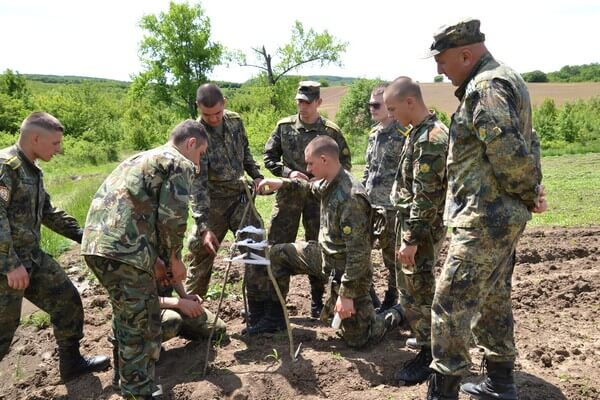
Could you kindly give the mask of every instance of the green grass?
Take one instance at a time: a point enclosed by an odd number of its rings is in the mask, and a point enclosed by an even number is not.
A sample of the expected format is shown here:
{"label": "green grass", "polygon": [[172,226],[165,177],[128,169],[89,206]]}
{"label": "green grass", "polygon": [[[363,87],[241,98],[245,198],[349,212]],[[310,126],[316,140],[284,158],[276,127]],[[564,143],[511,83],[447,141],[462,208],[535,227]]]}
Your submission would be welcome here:
{"label": "green grass", "polygon": [[33,313],[22,318],[21,323],[22,326],[34,326],[37,330],[41,330],[49,327],[51,322],[49,314],[43,311],[38,311]]}

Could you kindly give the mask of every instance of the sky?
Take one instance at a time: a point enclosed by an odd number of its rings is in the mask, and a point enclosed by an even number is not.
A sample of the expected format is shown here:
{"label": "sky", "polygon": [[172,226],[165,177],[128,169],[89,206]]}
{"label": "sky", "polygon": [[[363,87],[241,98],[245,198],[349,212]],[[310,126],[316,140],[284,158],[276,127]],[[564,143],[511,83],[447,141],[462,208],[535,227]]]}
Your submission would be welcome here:
{"label": "sky", "polygon": [[[422,59],[437,28],[466,16],[481,19],[481,31],[485,33],[487,46],[494,56],[522,73],[537,69],[547,72],[557,70],[566,65],[600,62],[600,0],[550,0],[543,2],[507,0],[494,2],[481,0],[423,1],[380,0],[367,2],[328,0],[273,1],[269,0],[203,0],[201,3],[212,24],[212,39],[231,49],[249,51],[251,47],[264,46],[272,53],[289,38],[295,20],[301,21],[305,27],[320,31],[325,30],[349,44],[341,67],[310,65],[296,72],[303,75],[333,75],[391,80],[401,74],[423,82],[431,82],[437,73],[433,59]],[[138,56],[138,47],[144,33],[138,26],[141,16],[168,10],[169,0],[78,0],[0,0],[0,71],[10,68],[21,73],[86,76],[125,80],[142,71]],[[210,79],[243,82],[257,73],[257,69],[235,66],[219,66],[210,75]]]}

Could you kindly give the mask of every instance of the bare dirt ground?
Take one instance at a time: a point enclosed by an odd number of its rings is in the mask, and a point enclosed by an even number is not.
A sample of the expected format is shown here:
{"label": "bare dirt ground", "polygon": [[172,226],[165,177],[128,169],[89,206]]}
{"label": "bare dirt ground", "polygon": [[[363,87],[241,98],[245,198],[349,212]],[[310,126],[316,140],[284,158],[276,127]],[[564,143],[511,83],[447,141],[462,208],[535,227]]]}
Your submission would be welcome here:
{"label": "bare dirt ground", "polygon": [[[558,107],[567,101],[574,101],[578,99],[588,99],[600,93],[600,83],[596,82],[587,82],[585,83],[529,83],[528,86],[532,101],[532,105],[536,106],[542,103],[546,98],[552,98]],[[453,113],[458,105],[458,101],[454,95],[455,88],[449,83],[421,83],[424,99],[428,106],[433,106],[449,115]],[[325,113],[330,119],[334,119],[340,103],[349,87],[347,86],[323,87],[322,92],[323,103],[319,110]]]}
{"label": "bare dirt ground", "polygon": [[[237,333],[243,328],[239,311],[242,307],[241,297],[233,295],[226,300],[223,317],[227,322],[231,338],[214,352],[207,378],[200,377],[205,353],[206,341],[193,342],[177,338],[165,343],[165,349],[157,366],[156,377],[168,390],[171,399],[318,399],[425,399],[426,386],[396,387],[392,378],[395,371],[415,353],[403,346],[409,332],[399,330],[388,334],[382,343],[360,351],[350,349],[339,340],[332,329],[306,317],[309,310],[308,281],[303,277],[295,277],[288,301],[296,343],[303,342],[299,360],[292,363],[289,354],[286,334],[266,335],[248,340]],[[532,229],[527,231],[520,243],[514,277],[513,303],[515,312],[518,355],[516,376],[521,399],[600,399],[600,318],[600,227],[573,229]],[[85,376],[65,386],[58,381],[56,346],[50,328],[38,330],[30,326],[18,328],[10,353],[0,363],[0,399],[119,399],[110,385],[112,370]],[[103,289],[93,284],[86,285],[79,258],[74,251],[63,255],[61,262],[76,281],[81,282],[86,315],[85,338],[81,343],[85,354],[112,354],[107,338],[110,331],[110,307]],[[383,293],[385,279],[379,252],[373,252],[379,294]],[[473,375],[477,374],[481,355],[473,348]],[[240,281],[240,271],[234,271],[232,281]],[[222,272],[225,266],[221,261],[215,268]],[[208,301],[208,306],[214,310],[217,301]]]}

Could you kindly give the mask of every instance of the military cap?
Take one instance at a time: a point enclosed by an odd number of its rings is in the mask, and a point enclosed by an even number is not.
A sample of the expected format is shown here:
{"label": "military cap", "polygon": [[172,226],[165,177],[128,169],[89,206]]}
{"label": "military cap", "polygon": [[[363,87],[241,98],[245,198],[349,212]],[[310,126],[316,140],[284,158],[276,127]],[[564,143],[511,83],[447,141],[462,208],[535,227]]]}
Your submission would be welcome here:
{"label": "military cap", "polygon": [[300,81],[299,85],[295,99],[298,100],[302,100],[306,101],[311,102],[320,97],[320,83],[315,81]]}
{"label": "military cap", "polygon": [[430,57],[439,54],[448,49],[475,43],[483,42],[485,39],[485,35],[480,30],[480,22],[478,19],[466,18],[453,25],[445,25],[439,28],[437,32],[434,35],[434,41],[425,57]]}

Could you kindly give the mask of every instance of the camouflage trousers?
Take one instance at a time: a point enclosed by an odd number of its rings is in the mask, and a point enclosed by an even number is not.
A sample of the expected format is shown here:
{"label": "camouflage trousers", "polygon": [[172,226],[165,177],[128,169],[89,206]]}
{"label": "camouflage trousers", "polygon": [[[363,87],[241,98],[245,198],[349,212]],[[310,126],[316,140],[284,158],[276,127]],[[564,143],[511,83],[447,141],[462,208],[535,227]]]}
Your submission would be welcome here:
{"label": "camouflage trousers", "polygon": [[0,361],[8,352],[15,332],[19,324],[20,320],[22,301],[24,297],[41,309],[49,314],[57,344],[66,347],[77,344],[83,336],[83,309],[80,295],[65,272],[51,256],[43,253],[41,265],[32,264],[32,268],[29,272],[29,286],[24,290],[15,290],[9,287],[6,275],[0,275]]}
{"label": "camouflage trousers", "polygon": [[[162,343],[179,335],[190,340],[198,340],[208,338],[210,331],[215,323],[215,315],[205,308],[204,313],[197,317],[191,318],[181,314],[177,310],[167,309],[161,311],[161,319]],[[219,318],[216,322],[215,337],[226,332],[226,328],[225,322]]]}
{"label": "camouflage trousers", "polygon": [[274,209],[272,216],[268,239],[271,244],[291,243],[295,242],[301,219],[305,230],[305,240],[308,241],[318,240],[320,224],[320,205],[318,200],[310,192],[306,191],[289,188],[281,188],[276,194]]}
{"label": "camouflage trousers", "polygon": [[[399,301],[405,313],[405,317],[411,328],[412,333],[416,339],[418,346],[431,347],[431,309],[435,288],[434,268],[445,237],[446,228],[442,227],[441,231],[430,234],[428,238],[417,246],[417,251],[415,255],[415,265],[397,264],[397,284],[400,292]],[[404,222],[401,216],[398,225],[399,230],[398,237],[403,237],[403,230]]]}
{"label": "camouflage trousers", "polygon": [[514,325],[511,302],[512,279],[515,247],[526,225],[525,224],[499,227],[465,228],[453,228],[447,258],[437,282],[432,308],[432,348],[433,360],[431,367],[438,372],[447,375],[464,375],[470,366],[469,345],[473,336],[477,345],[483,349],[487,359],[498,362],[514,361],[516,351],[514,341]]}
{"label": "camouflage trousers", "polygon": [[386,213],[386,223],[385,230],[379,238],[379,242],[381,250],[384,265],[388,272],[387,277],[387,291],[393,291],[397,290],[396,264],[395,260],[396,240],[396,232],[395,228],[396,222],[396,211],[387,210]]}
{"label": "camouflage trousers", "polygon": [[85,255],[85,260],[100,282],[108,291],[113,311],[112,327],[114,336],[118,342],[119,352],[119,366],[121,391],[124,396],[141,396],[151,394],[154,390],[155,364],[160,355],[161,333],[160,306],[157,291],[156,282],[152,274],[128,264],[98,256]]}
{"label": "camouflage trousers", "polygon": [[[189,265],[186,283],[186,289],[188,293],[206,297],[212,273],[215,256],[208,251],[202,244],[201,234],[197,225],[193,228],[189,244],[190,253],[188,257]],[[235,234],[239,227],[247,204],[240,201],[241,195],[213,199],[209,212],[208,227],[217,237],[221,243],[229,230]],[[259,301],[264,301],[269,293],[271,287],[266,269],[261,266],[246,265],[244,274],[248,299]],[[259,226],[262,222],[248,209],[245,225]],[[258,241],[264,238],[253,237]]]}
{"label": "camouflage trousers", "polygon": [[[290,276],[304,274],[314,278],[315,282],[323,284],[327,281],[328,276],[324,271],[321,252],[318,243],[314,241],[302,242],[273,245],[270,251],[271,269],[284,298],[289,291]],[[370,342],[375,343],[382,339],[386,331],[383,317],[376,315],[370,295],[366,294],[354,299],[354,305],[356,312],[353,316],[342,321],[340,332],[341,336],[348,346],[360,348]],[[339,270],[335,268],[338,282],[343,272],[343,266]],[[337,297],[337,291],[333,290],[331,295]]]}

